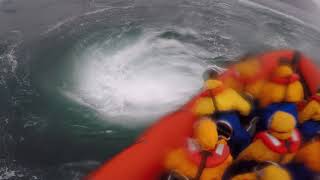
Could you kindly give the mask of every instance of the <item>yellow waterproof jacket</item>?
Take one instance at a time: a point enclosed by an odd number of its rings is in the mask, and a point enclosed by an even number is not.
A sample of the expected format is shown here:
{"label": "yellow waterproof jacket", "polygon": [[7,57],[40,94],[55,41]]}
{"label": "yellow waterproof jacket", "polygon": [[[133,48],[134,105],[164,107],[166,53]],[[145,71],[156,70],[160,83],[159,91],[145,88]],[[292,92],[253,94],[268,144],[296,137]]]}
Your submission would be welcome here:
{"label": "yellow waterproof jacket", "polygon": [[319,102],[315,100],[310,100],[306,105],[300,112],[299,110],[299,122],[302,123],[306,121],[311,120],[320,121],[320,104]]}
{"label": "yellow waterproof jacket", "polygon": [[238,160],[253,160],[261,162],[266,161],[271,161],[282,164],[286,164],[290,162],[291,162],[295,155],[295,153],[288,153],[283,155],[273,151],[266,146],[262,141],[263,140],[257,139],[259,140],[256,140],[251,144],[244,150],[240,153],[237,159]]}
{"label": "yellow waterproof jacket", "polygon": [[289,102],[296,103],[302,101],[304,97],[303,87],[300,81],[295,81],[288,84],[282,84],[270,81],[269,81],[264,84],[258,99],[259,99],[260,104],[263,108],[273,103]]}
{"label": "yellow waterproof jacket", "polygon": [[261,92],[259,96],[260,105],[263,107],[267,106],[273,103],[289,102],[296,103],[302,101],[304,97],[304,93],[302,83],[298,80],[300,79],[299,75],[295,74],[290,66],[291,65],[280,65],[280,66],[276,68],[269,80],[269,81],[264,84],[262,88]]}
{"label": "yellow waterproof jacket", "polygon": [[265,82],[265,80],[264,79],[260,79],[250,83],[246,83],[239,81],[240,80],[232,77],[227,77],[226,79],[225,77],[224,84],[227,86],[237,91],[238,92],[245,93],[249,94],[255,98],[258,98]]}
{"label": "yellow waterproof jacket", "polygon": [[[248,102],[240,95],[234,90],[230,88],[224,87],[221,91],[211,96],[211,95],[200,97],[196,102],[193,108],[193,112],[197,115],[201,116],[206,115],[210,115],[216,112],[238,111],[239,112],[243,115],[247,115],[249,114],[251,110],[251,106],[249,102]],[[213,90],[219,88],[223,85],[221,81],[213,80],[209,80],[211,81],[207,83],[207,90]]]}
{"label": "yellow waterproof jacket", "polygon": [[227,76],[223,77],[223,81],[225,85],[232,88],[238,92],[244,93],[248,93],[249,94],[255,98],[257,98],[260,93],[260,92],[265,81],[265,73],[262,69],[261,64],[259,60],[253,57],[249,57],[238,63],[234,65],[233,70]]}

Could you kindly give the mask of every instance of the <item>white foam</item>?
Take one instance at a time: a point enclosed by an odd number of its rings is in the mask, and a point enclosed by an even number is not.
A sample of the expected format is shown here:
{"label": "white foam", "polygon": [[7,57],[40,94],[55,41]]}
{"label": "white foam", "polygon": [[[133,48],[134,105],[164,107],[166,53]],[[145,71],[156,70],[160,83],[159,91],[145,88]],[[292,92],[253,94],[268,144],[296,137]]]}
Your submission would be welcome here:
{"label": "white foam", "polygon": [[84,14],[85,16],[99,13],[107,11],[114,9],[127,9],[135,7],[133,6],[125,6],[121,7],[111,6],[103,6],[103,8],[99,7],[99,9],[93,11],[87,12]]}
{"label": "white foam", "polygon": [[12,170],[10,170],[6,167],[2,167],[1,169],[0,167],[0,174],[1,172],[0,177],[0,179],[3,180],[12,179],[10,178],[16,177],[17,173],[16,175],[16,171]]}
{"label": "white foam", "polygon": [[115,123],[124,124],[117,117],[127,116],[139,122],[150,118],[143,117],[157,117],[169,111],[173,111],[177,107],[185,102],[202,87],[202,82],[201,76],[207,65],[198,58],[197,54],[205,54],[209,57],[215,56],[197,46],[172,39],[165,39],[157,38],[159,34],[150,34],[144,36],[131,44],[114,52],[110,52],[97,44],[93,45],[77,57],[84,63],[76,67],[75,78],[78,83],[77,89],[72,92],[74,94],[67,93],[69,97],[88,105],[104,115],[114,117],[109,119],[117,119]]}
{"label": "white foam", "polygon": [[49,27],[45,32],[41,33],[41,35],[45,35],[60,28],[61,27],[65,24],[66,24],[76,19],[78,16],[73,16],[71,17],[70,17],[58,22],[55,24]]}

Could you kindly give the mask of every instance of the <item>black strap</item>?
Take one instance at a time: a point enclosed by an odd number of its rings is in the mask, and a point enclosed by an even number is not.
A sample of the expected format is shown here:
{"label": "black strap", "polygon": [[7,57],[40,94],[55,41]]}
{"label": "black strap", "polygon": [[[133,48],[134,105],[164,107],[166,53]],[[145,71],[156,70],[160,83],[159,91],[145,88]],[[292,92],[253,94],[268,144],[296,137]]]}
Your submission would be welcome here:
{"label": "black strap", "polygon": [[294,53],[292,59],[292,65],[294,72],[298,72],[299,68],[299,63],[301,59],[301,53],[298,51],[294,51]]}
{"label": "black strap", "polygon": [[[291,144],[289,140],[285,140],[284,144],[288,151],[289,154],[291,151],[290,146]],[[280,163],[281,164],[285,157],[286,153],[284,154],[280,154],[279,164]]]}
{"label": "black strap", "polygon": [[207,158],[212,155],[212,153],[208,151],[202,151],[201,154],[201,160],[196,176],[194,179],[195,180],[199,180],[206,166]]}
{"label": "black strap", "polygon": [[250,104],[250,108],[253,108],[255,104],[255,100],[253,96],[254,95],[252,95],[249,93],[241,92],[237,92],[244,100]]}
{"label": "black strap", "polygon": [[285,146],[287,149],[289,154],[291,151],[291,145],[290,147],[291,144],[289,140],[285,140]]}
{"label": "black strap", "polygon": [[280,154],[279,162],[277,163],[282,164],[283,159],[284,161],[285,154]]}
{"label": "black strap", "polygon": [[294,53],[292,59],[292,64],[294,72],[296,73],[300,76],[300,80],[303,86],[303,87],[305,94],[305,99],[307,99],[307,97],[311,96],[312,93],[306,82],[306,80],[304,78],[303,74],[302,74],[300,69],[299,67],[299,63],[302,57],[301,53],[298,51],[294,51]]}
{"label": "black strap", "polygon": [[215,110],[215,112],[219,111],[218,108],[217,102],[215,96],[213,95],[211,90],[209,90],[210,95],[212,100],[213,106]]}
{"label": "black strap", "polygon": [[[308,96],[310,95],[310,90],[307,85],[301,72],[300,71],[299,67],[299,63],[302,57],[301,53],[298,51],[294,51],[293,54],[291,62],[291,66],[292,66],[294,72],[298,74],[300,77],[300,81],[302,82],[303,88],[305,93],[309,95]],[[286,86],[284,97],[283,101],[286,100],[288,92],[288,86]]]}

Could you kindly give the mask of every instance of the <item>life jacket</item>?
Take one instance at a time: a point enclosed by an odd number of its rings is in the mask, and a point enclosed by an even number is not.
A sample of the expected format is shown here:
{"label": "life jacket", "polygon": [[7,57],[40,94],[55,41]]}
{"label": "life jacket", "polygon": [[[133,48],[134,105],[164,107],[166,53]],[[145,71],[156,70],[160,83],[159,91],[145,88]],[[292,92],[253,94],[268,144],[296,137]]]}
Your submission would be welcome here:
{"label": "life jacket", "polygon": [[[209,152],[212,154],[207,158],[205,168],[212,168],[218,166],[226,161],[230,154],[230,150],[227,144],[217,144],[215,149]],[[184,149],[187,155],[187,158],[192,162],[198,167],[200,166],[202,157],[201,151],[199,147],[191,140],[188,140],[188,142]]]}
{"label": "life jacket", "polygon": [[309,103],[312,101],[315,101],[319,103],[320,105],[320,95],[318,94],[314,94],[316,95],[312,95],[309,99],[308,101],[303,101],[299,102],[296,104],[298,108],[299,111],[302,111],[308,104]]}
{"label": "life jacket", "polygon": [[271,77],[271,82],[273,82],[277,84],[288,85],[299,80],[300,80],[300,79],[299,75],[294,73],[294,74],[291,75],[287,77]]}
{"label": "life jacket", "polygon": [[310,97],[312,98],[309,99],[313,100],[318,101],[316,102],[320,103],[320,95],[317,94]]}
{"label": "life jacket", "polygon": [[297,109],[299,112],[303,110],[306,106],[308,103],[308,101],[304,100],[300,102],[298,102],[296,103]]}
{"label": "life jacket", "polygon": [[269,133],[267,131],[261,132],[257,134],[254,140],[260,139],[268,148],[274,152],[281,154],[292,153],[293,153],[297,152],[300,146],[301,142],[301,137],[299,131],[295,129],[292,134],[290,138],[286,141],[284,140],[280,140],[273,136]]}

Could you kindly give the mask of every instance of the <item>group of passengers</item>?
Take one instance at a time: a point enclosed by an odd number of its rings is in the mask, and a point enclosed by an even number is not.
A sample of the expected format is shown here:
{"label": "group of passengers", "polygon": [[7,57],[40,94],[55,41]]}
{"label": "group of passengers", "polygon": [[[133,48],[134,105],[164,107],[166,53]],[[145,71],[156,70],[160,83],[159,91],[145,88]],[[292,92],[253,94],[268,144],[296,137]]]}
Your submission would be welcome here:
{"label": "group of passengers", "polygon": [[[165,165],[167,172],[166,179],[218,180],[222,179],[243,180],[254,180],[259,179],[272,180],[311,179],[320,178],[320,91],[307,97],[306,92],[306,86],[296,67],[295,60],[283,58],[278,60],[277,66],[270,72],[266,72],[258,56],[251,55],[243,58],[236,64],[231,67],[229,71],[220,75],[214,70],[207,71],[203,90],[194,104],[192,110],[198,119],[194,124],[193,135],[187,139],[185,145],[169,152],[165,160]],[[294,54],[296,59],[300,54]]]}

